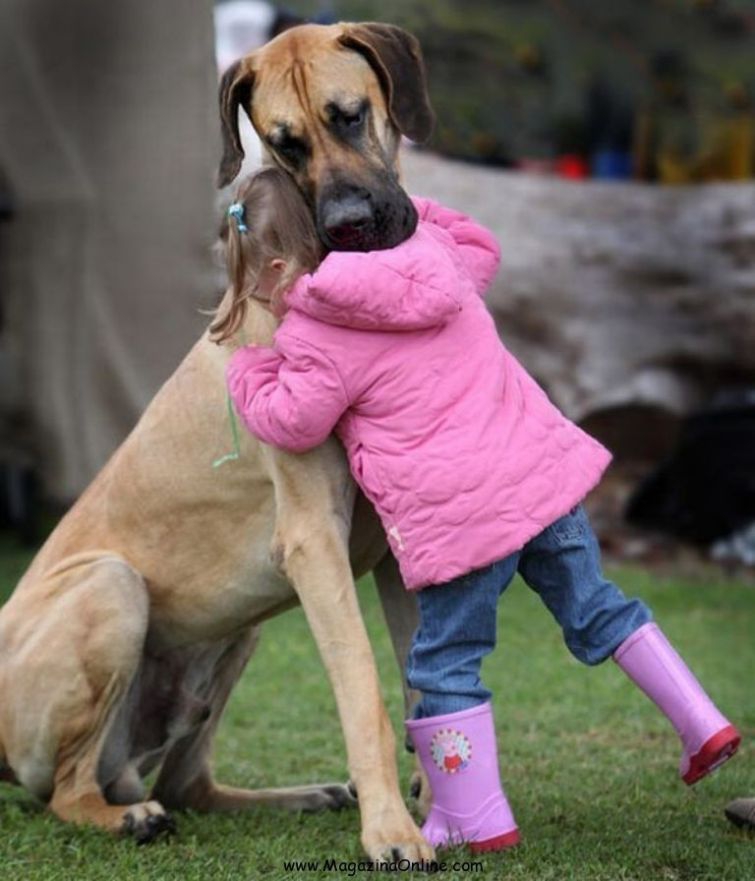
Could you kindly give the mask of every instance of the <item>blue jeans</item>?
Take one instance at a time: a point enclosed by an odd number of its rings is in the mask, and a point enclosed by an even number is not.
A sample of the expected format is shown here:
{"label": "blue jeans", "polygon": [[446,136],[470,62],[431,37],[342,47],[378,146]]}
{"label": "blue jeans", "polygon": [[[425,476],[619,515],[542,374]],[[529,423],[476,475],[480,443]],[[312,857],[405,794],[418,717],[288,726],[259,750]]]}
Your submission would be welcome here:
{"label": "blue jeans", "polygon": [[495,648],[498,600],[518,571],[528,585],[538,594],[561,627],[566,645],[577,659],[588,665],[598,664],[610,656],[626,638],[652,618],[650,611],[639,599],[628,600],[614,584],[604,578],[601,571],[599,546],[584,509],[580,505],[528,542],[523,549],[482,569],[474,571],[443,584],[430,586],[417,593],[420,623],[414,636],[406,673],[409,685],[421,692],[422,698],[415,711],[415,717],[430,717],[464,710],[489,700],[491,694],[480,680],[481,659]]}

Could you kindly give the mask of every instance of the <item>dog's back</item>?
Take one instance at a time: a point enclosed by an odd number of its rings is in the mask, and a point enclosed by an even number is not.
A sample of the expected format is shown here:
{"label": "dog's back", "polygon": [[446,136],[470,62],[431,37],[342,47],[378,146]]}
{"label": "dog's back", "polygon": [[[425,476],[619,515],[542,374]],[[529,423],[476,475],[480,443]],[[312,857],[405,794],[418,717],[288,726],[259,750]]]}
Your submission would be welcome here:
{"label": "dog's back", "polygon": [[[215,607],[209,614],[224,620],[222,595],[225,586],[231,596],[246,586],[239,583],[245,571],[259,573],[267,563],[275,518],[271,476],[258,443],[243,430],[239,431],[239,456],[214,465],[234,450],[234,438],[228,410],[224,371],[230,349],[211,343],[205,333],[156,395],[131,433],[54,530],[30,566],[0,617],[0,636],[3,621],[17,604],[43,602],[49,591],[49,578],[74,555],[105,553],[119,556],[144,576],[157,617],[180,619],[191,613],[193,627],[205,633],[201,599],[211,590]],[[267,335],[267,316],[252,316],[245,336]],[[247,619],[258,610],[241,611],[238,597],[229,596],[228,613]],[[268,565],[273,583],[262,589],[263,595],[279,592],[284,582]],[[185,595],[193,595],[196,602],[186,604]]]}

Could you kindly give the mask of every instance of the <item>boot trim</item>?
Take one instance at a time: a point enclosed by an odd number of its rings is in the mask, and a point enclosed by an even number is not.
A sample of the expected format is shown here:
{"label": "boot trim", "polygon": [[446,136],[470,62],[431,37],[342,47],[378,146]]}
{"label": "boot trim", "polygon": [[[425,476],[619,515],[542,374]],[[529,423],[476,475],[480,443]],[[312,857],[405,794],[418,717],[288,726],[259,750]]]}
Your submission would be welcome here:
{"label": "boot trim", "polygon": [[406,728],[410,731],[420,731],[426,728],[435,727],[465,721],[472,718],[492,712],[491,703],[488,701],[470,708],[452,713],[417,719],[409,719],[405,721]]}
{"label": "boot trim", "polygon": [[659,630],[658,625],[651,621],[643,625],[636,630],[622,642],[613,655],[613,660],[618,663],[623,655],[638,641],[645,638],[649,632]]}
{"label": "boot trim", "polygon": [[691,757],[688,771],[683,776],[683,781],[688,785],[692,785],[719,767],[735,754],[741,741],[741,737],[737,729],[733,725],[728,725],[709,738],[695,755]]}
{"label": "boot trim", "polygon": [[484,841],[475,841],[469,842],[469,849],[472,854],[478,854],[502,850],[515,847],[520,843],[521,838],[518,827],[511,831]]}

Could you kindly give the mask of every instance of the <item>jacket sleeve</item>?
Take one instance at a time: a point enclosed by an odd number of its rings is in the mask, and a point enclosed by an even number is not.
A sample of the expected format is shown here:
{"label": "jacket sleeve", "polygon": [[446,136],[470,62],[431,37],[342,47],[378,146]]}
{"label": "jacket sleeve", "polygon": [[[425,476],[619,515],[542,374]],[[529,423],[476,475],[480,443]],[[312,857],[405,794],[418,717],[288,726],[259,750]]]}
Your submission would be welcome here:
{"label": "jacket sleeve", "polygon": [[302,301],[316,298],[320,311],[332,303],[336,311],[343,308],[343,300],[350,301],[354,298],[380,293],[385,297],[400,299],[415,281],[410,268],[411,243],[406,242],[394,248],[381,251],[359,252],[332,252],[325,257],[314,273],[302,274],[293,285],[289,296],[297,296]]}
{"label": "jacket sleeve", "polygon": [[306,452],[324,442],[349,404],[339,373],[330,359],[315,347],[295,338],[287,337],[282,344],[277,340],[274,348],[246,346],[236,351],[229,362],[226,373],[229,392],[238,413],[250,432],[264,442],[292,453]]}
{"label": "jacket sleeve", "polygon": [[464,261],[475,283],[478,292],[482,297],[486,293],[498,269],[501,257],[499,244],[492,232],[464,214],[444,206],[428,198],[413,196],[412,201],[418,212],[420,220],[434,224],[448,231],[458,246]]}
{"label": "jacket sleeve", "polygon": [[417,329],[435,326],[459,312],[461,307],[448,280],[459,273],[459,258],[451,255],[449,247],[439,247],[435,238],[419,232],[394,248],[368,252],[336,252],[328,254],[313,274],[301,275],[286,295],[286,304],[332,325],[342,325],[346,315],[348,327],[362,330]]}

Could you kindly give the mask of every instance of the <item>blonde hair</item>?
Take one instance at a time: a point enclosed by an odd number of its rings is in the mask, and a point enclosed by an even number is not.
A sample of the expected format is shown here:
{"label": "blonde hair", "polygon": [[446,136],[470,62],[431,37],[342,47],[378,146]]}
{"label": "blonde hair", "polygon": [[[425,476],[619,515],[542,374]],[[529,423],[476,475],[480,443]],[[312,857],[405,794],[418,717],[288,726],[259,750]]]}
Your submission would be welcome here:
{"label": "blonde hair", "polygon": [[247,177],[237,189],[235,201],[244,206],[243,222],[248,229],[242,232],[236,219],[225,214],[220,234],[231,290],[230,298],[225,297],[216,311],[210,329],[211,339],[218,344],[233,335],[244,321],[249,301],[258,295],[261,278],[275,258],[283,259],[287,266],[278,279],[271,298],[271,306],[274,313],[279,314],[282,295],[302,273],[315,270],[323,256],[322,247],[309,208],[290,175],[278,167],[266,167]]}

